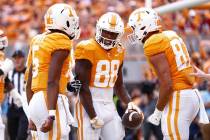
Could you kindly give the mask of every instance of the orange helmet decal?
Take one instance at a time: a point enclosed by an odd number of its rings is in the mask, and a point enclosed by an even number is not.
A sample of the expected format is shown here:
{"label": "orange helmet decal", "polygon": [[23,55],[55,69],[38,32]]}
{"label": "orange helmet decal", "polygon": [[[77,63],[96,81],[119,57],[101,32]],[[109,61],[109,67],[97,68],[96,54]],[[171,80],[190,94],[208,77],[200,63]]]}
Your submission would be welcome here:
{"label": "orange helmet decal", "polygon": [[138,12],[134,15],[137,15],[137,22],[139,22],[140,21],[142,17],[146,16],[146,13],[144,12]]}
{"label": "orange helmet decal", "polygon": [[69,7],[66,7],[64,8],[69,10],[69,17],[73,16],[72,11],[73,10]]}
{"label": "orange helmet decal", "polygon": [[115,27],[117,23],[117,19],[116,15],[112,15],[111,18],[110,20],[109,18],[109,23],[112,28],[114,28]]}
{"label": "orange helmet decal", "polygon": [[141,14],[140,13],[136,13],[137,17],[137,21],[139,22],[141,18]]}
{"label": "orange helmet decal", "polygon": [[53,24],[53,21],[51,17],[52,11],[50,8],[47,14],[47,24]]}

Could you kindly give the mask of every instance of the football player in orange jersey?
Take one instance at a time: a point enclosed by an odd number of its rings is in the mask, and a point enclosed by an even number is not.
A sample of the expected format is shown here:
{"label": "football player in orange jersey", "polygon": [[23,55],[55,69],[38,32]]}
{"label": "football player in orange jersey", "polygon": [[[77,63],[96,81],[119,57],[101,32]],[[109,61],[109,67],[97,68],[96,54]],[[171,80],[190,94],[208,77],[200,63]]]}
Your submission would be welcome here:
{"label": "football player in orange jersey", "polygon": [[97,140],[100,138],[104,140],[122,140],[124,136],[124,129],[122,125],[121,120],[116,110],[113,100],[113,96],[114,92],[125,104],[128,104],[128,110],[133,109],[140,113],[140,110],[131,100],[123,85],[122,68],[125,52],[124,47],[120,45],[120,40],[124,32],[124,24],[120,16],[113,12],[107,12],[98,19],[96,26],[96,34],[94,38],[88,40],[82,41],[76,46],[75,55],[75,72],[82,84],[82,86],[79,95],[80,98],[76,104],[76,118],[78,122],[78,140]]}
{"label": "football player in orange jersey", "polygon": [[[1,104],[4,98],[4,94],[5,90],[9,93],[12,98],[14,103],[17,107],[21,107],[22,105],[22,101],[21,96],[18,92],[14,87],[13,83],[11,82],[7,76],[8,72],[14,68],[12,60],[9,59],[5,57],[4,50],[7,46],[8,48],[8,40],[6,36],[2,30],[0,30],[0,104]],[[5,127],[2,121],[1,115],[0,117],[0,138],[3,139],[4,139],[4,129]],[[1,112],[1,107],[0,109],[0,114]]]}
{"label": "football player in orange jersey", "polygon": [[[193,67],[192,67],[187,49],[182,39],[173,31],[162,31],[160,23],[160,19],[158,15],[154,10],[147,8],[141,8],[132,12],[129,18],[128,25],[133,29],[133,34],[129,35],[128,38],[134,40],[139,41],[143,43],[144,53],[152,67],[153,67],[158,77],[160,90],[159,93],[159,98],[157,102],[156,108],[153,114],[147,118],[148,121],[155,125],[159,125],[161,119],[161,126],[163,134],[165,140],[185,140],[189,139],[189,127],[191,123],[194,119],[198,113],[199,109],[203,110],[202,109],[203,105],[200,101],[201,99],[197,89],[193,89],[193,83],[195,82],[194,77],[188,75],[193,72]],[[204,115],[203,122],[208,124],[208,117],[206,120],[206,113],[203,109]]]}
{"label": "football player in orange jersey", "polygon": [[29,56],[28,60],[31,60],[30,70],[29,68],[26,87],[27,93],[27,97],[29,104],[29,116],[35,125],[37,130],[38,135],[38,139],[42,140],[55,139],[63,140],[67,140],[70,130],[70,125],[74,120],[71,114],[70,114],[68,101],[66,95],[66,87],[69,80],[68,73],[70,62],[70,54],[72,46],[72,40],[78,38],[80,33],[79,24],[79,19],[74,9],[69,5],[60,3],[51,6],[47,11],[45,15],[45,23],[46,31],[42,34],[36,36],[32,39],[30,49]]}

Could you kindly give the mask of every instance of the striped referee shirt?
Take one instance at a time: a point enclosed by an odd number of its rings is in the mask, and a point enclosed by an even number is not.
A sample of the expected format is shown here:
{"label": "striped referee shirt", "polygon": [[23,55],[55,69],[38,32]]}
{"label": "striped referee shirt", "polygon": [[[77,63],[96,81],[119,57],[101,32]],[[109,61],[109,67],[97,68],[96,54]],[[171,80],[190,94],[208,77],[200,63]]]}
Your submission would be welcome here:
{"label": "striped referee shirt", "polygon": [[17,71],[14,69],[8,73],[8,77],[14,85],[14,86],[22,96],[23,92],[25,92],[24,77],[24,73],[25,75],[26,68],[25,68],[21,71]]}

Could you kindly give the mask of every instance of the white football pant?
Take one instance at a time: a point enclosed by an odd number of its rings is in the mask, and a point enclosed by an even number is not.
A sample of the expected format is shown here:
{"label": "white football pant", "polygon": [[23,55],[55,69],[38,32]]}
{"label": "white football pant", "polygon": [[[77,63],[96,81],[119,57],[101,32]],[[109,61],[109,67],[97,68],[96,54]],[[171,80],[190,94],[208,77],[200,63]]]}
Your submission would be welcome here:
{"label": "white football pant", "polygon": [[186,89],[188,90],[175,91],[170,99],[168,104],[167,105],[164,109],[162,116],[161,123],[161,127],[164,138],[164,140],[188,140],[189,138],[189,128],[191,123],[195,118],[197,115],[199,111],[200,105],[198,94],[201,94],[195,89]]}
{"label": "white football pant", "polygon": [[123,127],[121,119],[118,114],[115,105],[113,101],[113,90],[111,87],[110,89],[106,88],[90,88],[92,96],[93,101],[93,105],[97,115],[99,118],[103,119],[104,123],[104,126],[100,129],[94,129],[92,128],[90,123],[90,119],[88,115],[79,101],[77,101],[76,105],[75,114],[78,124],[78,128],[77,139],[80,140],[99,140],[100,137],[103,140],[121,140],[124,138],[125,134],[124,127]]}
{"label": "white football pant", "polygon": [[69,138],[70,126],[73,121],[74,121],[72,115],[70,114],[68,100],[66,96],[64,95],[59,94],[57,103],[55,120],[53,124],[53,129],[50,131],[46,133],[41,132],[40,129],[45,120],[47,119],[48,115],[48,110],[47,108],[45,99],[46,95],[47,94],[42,91],[35,93],[34,94],[29,104],[29,114],[30,118],[34,123],[36,125],[38,137],[39,140],[58,140],[56,139],[63,140],[68,140]]}

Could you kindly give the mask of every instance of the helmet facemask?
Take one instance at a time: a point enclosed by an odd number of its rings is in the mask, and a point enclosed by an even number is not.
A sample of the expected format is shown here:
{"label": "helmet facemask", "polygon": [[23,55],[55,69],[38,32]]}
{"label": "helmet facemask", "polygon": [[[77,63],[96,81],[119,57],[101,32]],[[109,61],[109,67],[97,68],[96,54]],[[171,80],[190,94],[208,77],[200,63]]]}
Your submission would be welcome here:
{"label": "helmet facemask", "polygon": [[65,32],[71,37],[69,38],[75,39],[79,39],[80,35],[80,31],[81,33],[79,26],[79,18],[77,17],[71,17],[71,19],[70,17],[71,21],[66,21],[66,27],[63,27]]}
{"label": "helmet facemask", "polygon": [[115,47],[119,44],[121,36],[123,36],[120,33],[109,31],[108,30],[97,27],[98,32],[97,30],[96,35],[96,40],[101,46],[102,47],[107,50],[111,49]]}
{"label": "helmet facemask", "polygon": [[140,42],[141,44],[143,39],[147,34],[147,32],[145,30],[146,26],[144,26],[139,29],[133,26],[131,26],[133,32],[127,36],[128,40],[131,44],[136,44]]}
{"label": "helmet facemask", "polygon": [[124,32],[124,24],[121,18],[117,13],[112,12],[108,12],[101,16],[97,22],[96,27],[96,33],[95,38],[96,40],[101,46],[103,48],[106,50],[113,49],[111,48],[117,47],[120,42],[120,40]]}

